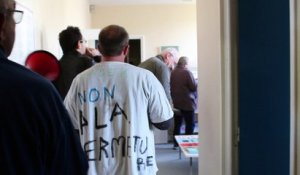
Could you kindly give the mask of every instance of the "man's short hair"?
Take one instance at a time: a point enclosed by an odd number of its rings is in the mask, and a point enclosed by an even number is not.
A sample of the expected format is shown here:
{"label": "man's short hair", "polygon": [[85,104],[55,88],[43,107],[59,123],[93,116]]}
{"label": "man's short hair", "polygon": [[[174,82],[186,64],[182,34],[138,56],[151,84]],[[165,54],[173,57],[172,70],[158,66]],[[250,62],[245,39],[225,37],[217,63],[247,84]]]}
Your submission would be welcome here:
{"label": "man's short hair", "polygon": [[116,25],[109,25],[101,30],[98,37],[99,41],[99,50],[103,56],[116,56],[120,55],[122,51],[129,43],[129,36],[127,32],[123,27]]}
{"label": "man's short hair", "polygon": [[59,33],[59,42],[64,54],[65,53],[70,52],[76,50],[78,41],[82,40],[82,35],[79,28],[77,27],[72,26],[68,26],[66,29]]}
{"label": "man's short hair", "polygon": [[172,47],[169,47],[165,49],[161,52],[160,56],[161,54],[163,57],[168,53],[169,53],[174,57],[172,58],[175,63],[177,63],[178,62],[179,54],[178,50]]}
{"label": "man's short hair", "polygon": [[178,62],[177,65],[180,66],[184,66],[188,64],[188,57],[184,56],[183,56],[181,57],[180,57]]}

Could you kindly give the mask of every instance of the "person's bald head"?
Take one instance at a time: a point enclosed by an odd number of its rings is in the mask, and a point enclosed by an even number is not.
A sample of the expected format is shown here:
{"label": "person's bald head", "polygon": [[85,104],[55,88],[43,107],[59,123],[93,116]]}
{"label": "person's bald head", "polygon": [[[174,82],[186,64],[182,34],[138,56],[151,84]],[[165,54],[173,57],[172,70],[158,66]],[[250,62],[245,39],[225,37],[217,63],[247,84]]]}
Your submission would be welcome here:
{"label": "person's bald head", "polygon": [[125,47],[128,47],[129,41],[129,36],[127,32],[123,27],[116,25],[110,25],[104,28],[103,28],[99,34],[99,49],[102,55],[105,56],[117,56],[121,54],[124,50]]}

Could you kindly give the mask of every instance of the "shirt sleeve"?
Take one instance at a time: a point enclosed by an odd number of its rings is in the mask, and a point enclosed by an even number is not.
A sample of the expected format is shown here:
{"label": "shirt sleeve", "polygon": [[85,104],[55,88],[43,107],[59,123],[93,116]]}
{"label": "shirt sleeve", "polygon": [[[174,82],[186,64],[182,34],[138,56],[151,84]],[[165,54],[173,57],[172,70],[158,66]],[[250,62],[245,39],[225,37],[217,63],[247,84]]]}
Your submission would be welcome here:
{"label": "shirt sleeve", "polygon": [[147,77],[149,81],[146,81],[148,89],[149,101],[148,112],[150,120],[153,123],[160,123],[168,120],[173,117],[173,111],[170,105],[169,101],[163,88],[159,81],[158,81],[154,75],[149,73]]}
{"label": "shirt sleeve", "polygon": [[75,129],[78,130],[79,128],[78,115],[77,117],[76,110],[76,92],[75,94],[76,90],[77,84],[76,78],[75,78],[71,85],[71,86],[65,98],[64,103],[65,106],[68,112],[72,123]]}

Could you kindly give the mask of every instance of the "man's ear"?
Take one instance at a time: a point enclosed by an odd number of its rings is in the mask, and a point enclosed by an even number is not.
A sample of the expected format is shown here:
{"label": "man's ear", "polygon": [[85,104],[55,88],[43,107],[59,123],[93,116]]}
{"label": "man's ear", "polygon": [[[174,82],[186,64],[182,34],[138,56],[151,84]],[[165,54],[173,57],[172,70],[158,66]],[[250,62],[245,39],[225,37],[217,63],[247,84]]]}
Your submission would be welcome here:
{"label": "man's ear", "polygon": [[80,41],[77,41],[76,46],[76,50],[79,49],[80,49],[81,43],[80,45]]}
{"label": "man's ear", "polygon": [[169,64],[170,60],[170,53],[166,53],[163,57],[163,59],[164,63]]}
{"label": "man's ear", "polygon": [[102,52],[102,50],[100,44],[98,42],[97,47],[100,53]]}
{"label": "man's ear", "polygon": [[129,53],[129,47],[131,46],[128,45],[124,47],[123,52],[124,55],[128,55]]}
{"label": "man's ear", "polygon": [[5,16],[5,14],[1,13],[0,14],[0,41],[2,41],[4,36],[3,35],[3,29],[6,21]]}

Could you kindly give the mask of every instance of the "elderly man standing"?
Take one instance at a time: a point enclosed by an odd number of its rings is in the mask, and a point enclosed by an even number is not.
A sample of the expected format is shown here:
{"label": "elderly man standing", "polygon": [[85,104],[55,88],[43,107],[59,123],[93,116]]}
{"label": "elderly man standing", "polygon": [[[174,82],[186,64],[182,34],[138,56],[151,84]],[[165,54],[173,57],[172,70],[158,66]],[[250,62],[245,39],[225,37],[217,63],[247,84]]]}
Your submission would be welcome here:
{"label": "elderly man standing", "polygon": [[162,51],[159,55],[150,58],[146,60],[139,65],[139,67],[146,69],[152,72],[155,76],[160,82],[164,88],[166,94],[170,103],[172,104],[172,102],[170,90],[170,71],[174,68],[179,56],[179,55],[178,51],[174,48],[166,48],[166,49]]}
{"label": "elderly man standing", "polygon": [[86,175],[88,167],[86,158],[82,150],[78,137],[75,132],[67,112],[57,92],[51,83],[39,75],[20,65],[7,59],[11,52],[14,44],[15,36],[15,28],[16,24],[21,22],[22,18],[23,12],[15,9],[16,2],[12,0],[0,0],[0,30],[1,34],[0,39],[0,104],[1,108],[0,121],[1,125],[0,130],[0,174],[7,175],[42,175],[47,174],[64,175],[71,174]]}
{"label": "elderly man standing", "polygon": [[[146,60],[139,65],[139,67],[146,69],[152,72],[162,85],[169,101],[171,105],[172,106],[173,106],[172,97],[171,99],[170,82],[170,77],[171,71],[175,66],[177,62],[179,55],[178,51],[174,48],[169,47],[169,48],[164,49],[160,54],[154,57],[152,57]],[[167,140],[172,142],[173,138],[173,130],[174,122],[172,119],[171,124],[171,126],[167,133],[168,137]],[[162,134],[157,134],[160,135]]]}

